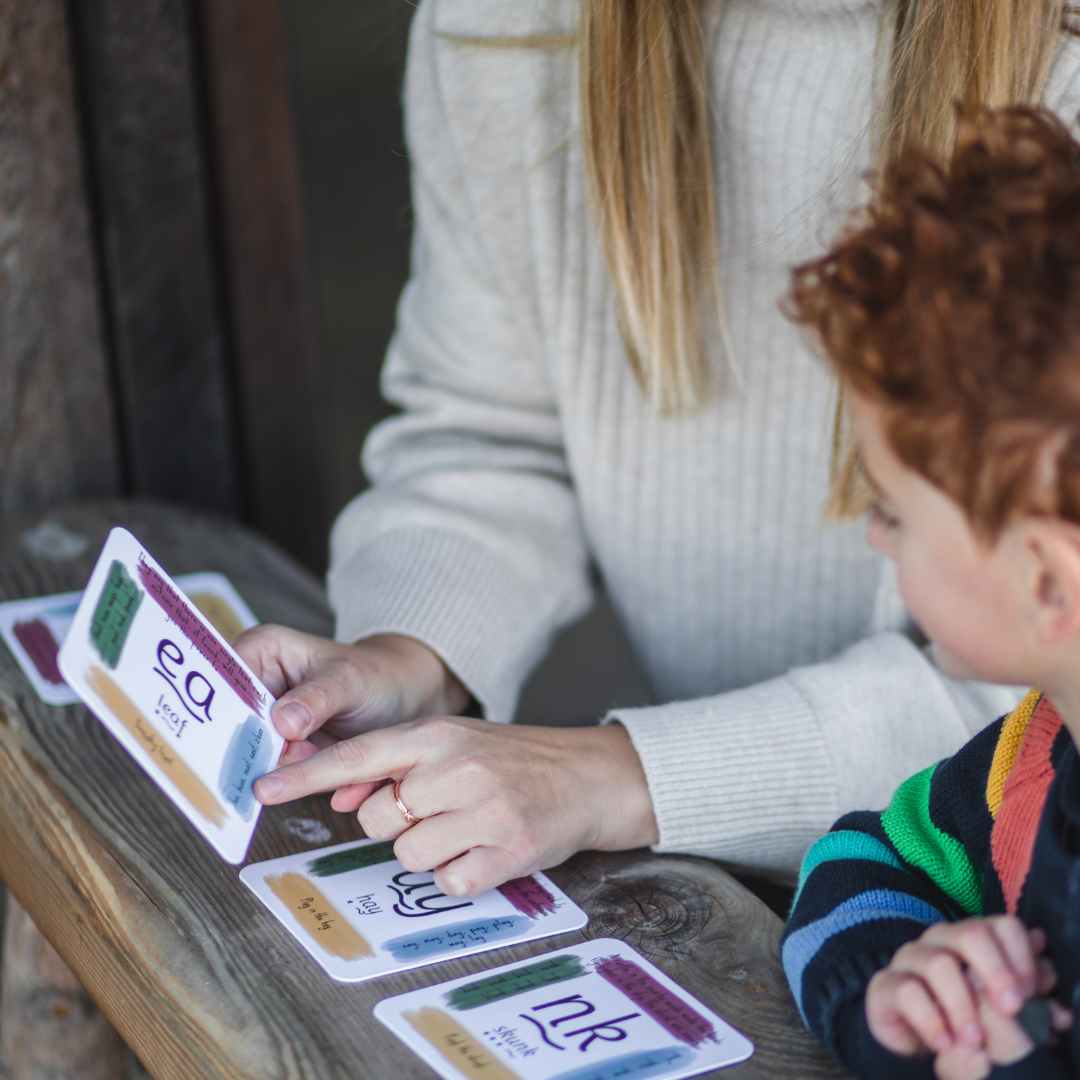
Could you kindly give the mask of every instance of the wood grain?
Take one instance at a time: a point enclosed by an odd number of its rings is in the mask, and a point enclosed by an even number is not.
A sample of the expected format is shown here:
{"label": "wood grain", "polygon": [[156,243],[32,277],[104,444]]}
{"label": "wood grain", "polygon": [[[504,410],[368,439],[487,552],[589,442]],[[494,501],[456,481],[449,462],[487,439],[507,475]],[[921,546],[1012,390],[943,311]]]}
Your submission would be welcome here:
{"label": "wood grain", "polygon": [[0,317],[0,514],[42,508],[69,497],[116,494],[120,482],[119,463],[96,295],[97,284],[81,166],[74,92],[68,58],[69,42],[64,0],[0,0],[0,282],[3,298]]}
{"label": "wood grain", "polygon": [[226,366],[226,340],[217,250],[209,206],[209,159],[203,120],[199,45],[194,36],[190,0],[98,0],[93,5],[71,4],[73,43],[102,268],[102,296],[107,315],[130,494],[177,500],[206,509],[237,512],[241,488],[234,433],[232,389]]}
{"label": "wood grain", "polygon": [[[0,463],[0,515],[46,507],[71,496],[116,494],[121,482],[120,457],[98,301],[98,280],[86,187],[81,164],[79,120],[69,54],[68,6],[61,0],[0,0],[0,257]],[[89,1009],[80,1009],[73,1024],[47,1010],[37,1015],[21,995],[33,987],[40,1002],[47,991],[35,966],[47,948],[14,903],[3,958],[4,983],[0,1075],[39,1076],[58,1049],[58,1032],[99,1033],[103,1064],[114,1062],[115,1038]],[[57,993],[74,992],[71,978],[49,959]]]}
{"label": "wood grain", "polygon": [[[238,883],[235,869],[221,862],[96,721],[80,708],[52,709],[42,705],[5,651],[0,665],[0,873],[154,1077],[428,1077],[432,1073],[371,1016],[379,999],[595,936],[623,937],[756,1042],[755,1057],[723,1075],[752,1078],[841,1076],[799,1024],[777,964],[779,919],[718,866],[703,860],[633,853],[579,856],[551,874],[592,916],[586,931],[349,986],[331,982],[297,946],[291,935]],[[82,586],[109,526],[123,522],[171,572],[222,570],[261,617],[324,633],[330,622],[318,584],[273,548],[238,526],[153,504],[96,503],[59,510],[49,518],[88,540],[88,550],[74,559],[52,561],[30,556],[19,539],[31,520],[13,520],[0,538],[0,597],[33,595]],[[323,798],[266,811],[250,856],[255,861],[359,836],[354,818],[333,814]],[[324,839],[301,840],[321,829]]]}

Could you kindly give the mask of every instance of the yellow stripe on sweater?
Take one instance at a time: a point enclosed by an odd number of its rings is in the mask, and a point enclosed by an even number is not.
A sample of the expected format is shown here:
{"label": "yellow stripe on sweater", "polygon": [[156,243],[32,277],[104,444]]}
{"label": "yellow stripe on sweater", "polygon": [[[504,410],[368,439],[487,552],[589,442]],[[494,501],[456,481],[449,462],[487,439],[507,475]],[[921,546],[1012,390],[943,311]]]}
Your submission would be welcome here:
{"label": "yellow stripe on sweater", "polygon": [[996,746],[986,785],[986,800],[991,816],[996,819],[1002,801],[1006,780],[1012,769],[1028,726],[1042,695],[1040,691],[1031,689],[1005,721]]}

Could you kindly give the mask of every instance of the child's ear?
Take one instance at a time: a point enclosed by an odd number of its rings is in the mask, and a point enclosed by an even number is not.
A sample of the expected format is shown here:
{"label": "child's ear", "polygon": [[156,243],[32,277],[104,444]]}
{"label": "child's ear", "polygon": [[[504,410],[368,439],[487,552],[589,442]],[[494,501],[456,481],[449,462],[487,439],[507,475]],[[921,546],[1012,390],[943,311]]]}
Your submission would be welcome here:
{"label": "child's ear", "polygon": [[1040,643],[1048,645],[1060,643],[1071,637],[1080,637],[1080,528],[1063,521],[1038,520],[1025,527],[1024,548],[1030,560],[1029,590],[1036,620],[1036,633]]}

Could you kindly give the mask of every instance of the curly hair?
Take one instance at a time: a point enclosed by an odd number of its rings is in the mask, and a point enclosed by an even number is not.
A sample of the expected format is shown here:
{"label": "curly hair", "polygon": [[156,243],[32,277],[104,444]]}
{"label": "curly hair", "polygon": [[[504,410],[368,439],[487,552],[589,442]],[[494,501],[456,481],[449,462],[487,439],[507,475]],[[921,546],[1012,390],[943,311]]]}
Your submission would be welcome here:
{"label": "curly hair", "polygon": [[961,110],[955,151],[945,165],[917,146],[908,147],[879,175],[872,200],[826,256],[795,268],[785,308],[790,317],[813,330],[842,383],[882,407],[887,440],[900,460],[951,496],[964,510],[977,535],[992,542],[1015,516],[1040,512],[1080,523],[1080,145],[1051,113],[1032,107]]}

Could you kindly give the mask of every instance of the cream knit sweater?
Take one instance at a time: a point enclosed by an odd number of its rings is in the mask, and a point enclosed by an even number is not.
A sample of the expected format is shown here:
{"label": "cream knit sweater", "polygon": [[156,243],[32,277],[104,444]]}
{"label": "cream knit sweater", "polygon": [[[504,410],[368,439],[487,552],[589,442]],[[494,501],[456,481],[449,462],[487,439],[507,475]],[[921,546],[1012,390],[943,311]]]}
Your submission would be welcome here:
{"label": "cream knit sweater", "polygon": [[[574,50],[476,49],[452,35],[515,35],[573,28],[576,0],[423,0],[414,19],[405,96],[416,217],[412,269],[384,374],[384,393],[405,411],[372,431],[363,458],[374,487],[346,507],[334,527],[329,585],[341,641],[389,630],[413,635],[437,650],[495,720],[511,720],[520,687],[559,629],[588,610],[596,576],[603,581],[661,705],[614,712],[627,728],[644,765],[660,829],[659,849],[700,853],[759,870],[790,872],[812,840],[850,808],[881,806],[901,778],[954,749],[1015,701],[1012,691],[951,683],[936,670],[908,622],[888,567],[866,546],[861,524],[840,526],[823,521],[834,389],[822,365],[777,309],[791,264],[820,252],[863,191],[879,6],[877,0],[714,0],[709,8],[721,268],[738,382],[722,373],[723,391],[705,412],[682,419],[661,418],[643,402],[623,354],[600,242],[589,214],[579,132]],[[1080,109],[1080,44],[1069,42],[1056,63],[1046,100],[1071,120]]]}

